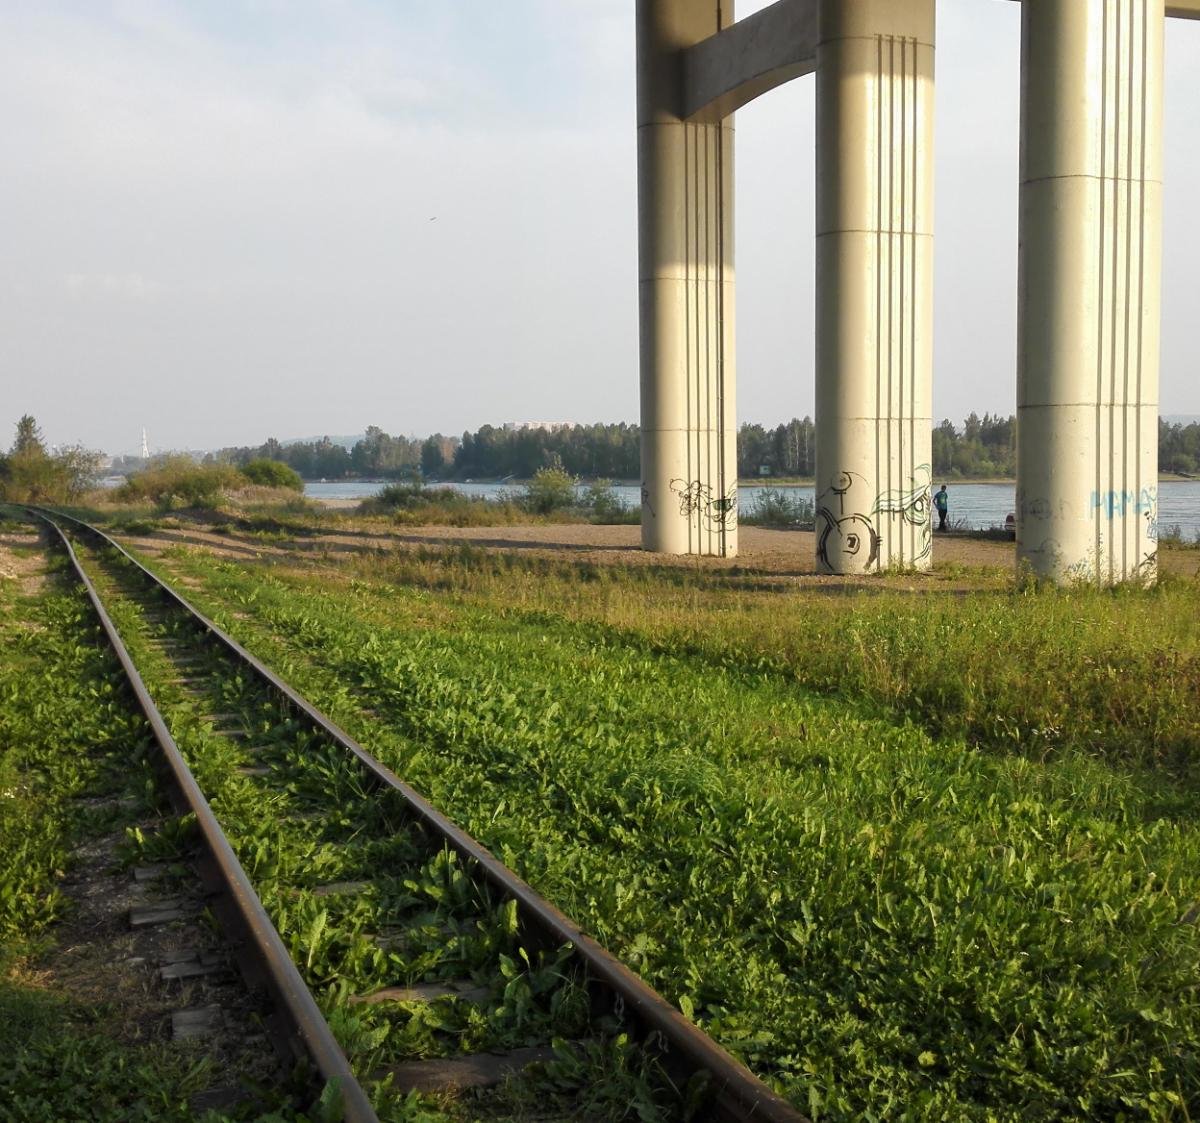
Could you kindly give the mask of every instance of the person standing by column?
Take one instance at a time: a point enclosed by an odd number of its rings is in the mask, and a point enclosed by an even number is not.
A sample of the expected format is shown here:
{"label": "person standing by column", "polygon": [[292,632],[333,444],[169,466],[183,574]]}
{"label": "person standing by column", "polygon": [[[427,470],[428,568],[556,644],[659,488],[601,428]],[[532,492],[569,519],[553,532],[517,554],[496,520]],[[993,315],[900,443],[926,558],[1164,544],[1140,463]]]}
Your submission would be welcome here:
{"label": "person standing by column", "polygon": [[947,523],[948,515],[948,494],[946,485],[944,483],[934,497],[934,504],[939,517],[938,531],[945,531],[949,528]]}

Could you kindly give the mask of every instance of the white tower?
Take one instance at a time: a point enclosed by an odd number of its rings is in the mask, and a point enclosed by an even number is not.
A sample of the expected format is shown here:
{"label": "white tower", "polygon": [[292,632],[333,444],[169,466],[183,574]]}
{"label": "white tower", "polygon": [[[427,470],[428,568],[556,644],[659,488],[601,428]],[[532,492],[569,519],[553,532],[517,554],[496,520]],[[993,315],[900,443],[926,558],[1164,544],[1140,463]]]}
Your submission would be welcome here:
{"label": "white tower", "polygon": [[150,459],[150,454],[148,444],[147,432],[144,426],[142,430],[141,447],[141,459],[146,460]]}

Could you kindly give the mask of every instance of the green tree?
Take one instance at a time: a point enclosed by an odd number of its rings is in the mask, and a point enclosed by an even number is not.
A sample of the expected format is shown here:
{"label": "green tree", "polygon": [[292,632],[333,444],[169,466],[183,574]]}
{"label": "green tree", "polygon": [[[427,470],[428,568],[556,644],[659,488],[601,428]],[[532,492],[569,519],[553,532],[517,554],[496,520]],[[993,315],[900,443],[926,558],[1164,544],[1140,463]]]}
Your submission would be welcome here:
{"label": "green tree", "polygon": [[958,438],[955,426],[949,419],[945,419],[933,430],[932,441],[933,471],[935,475],[944,475],[950,472],[953,464],[954,454]]}
{"label": "green tree", "polygon": [[445,459],[443,451],[443,439],[440,434],[435,434],[424,441],[421,447],[420,467],[422,472],[425,476],[434,476],[442,472],[445,466]]}
{"label": "green tree", "polygon": [[11,451],[14,456],[23,455],[40,455],[45,456],[47,452],[41,431],[33,416],[26,414],[19,419],[16,428],[16,437]]}
{"label": "green tree", "polygon": [[76,444],[62,447],[55,452],[51,458],[55,464],[61,481],[65,489],[65,498],[74,499],[95,485],[100,472],[100,465],[104,458],[99,451],[86,449],[82,445]]}
{"label": "green tree", "polygon": [[738,434],[738,474],[746,479],[761,476],[760,468],[765,466],[774,470],[774,466],[771,461],[771,442],[762,424],[742,424]]}
{"label": "green tree", "polygon": [[61,503],[75,499],[94,483],[102,457],[100,453],[88,450],[79,445],[66,446],[49,455],[40,429],[32,415],[23,415],[17,424],[16,437],[10,454],[0,459],[0,497],[14,502]]}
{"label": "green tree", "polygon": [[573,506],[577,500],[575,489],[576,480],[564,470],[560,462],[557,461],[550,466],[538,470],[526,487],[523,502],[527,510],[536,514],[547,514]]}
{"label": "green tree", "polygon": [[302,492],[304,488],[303,480],[295,470],[286,464],[277,460],[262,458],[257,458],[250,461],[241,468],[243,474],[254,484],[265,487],[284,488]]}

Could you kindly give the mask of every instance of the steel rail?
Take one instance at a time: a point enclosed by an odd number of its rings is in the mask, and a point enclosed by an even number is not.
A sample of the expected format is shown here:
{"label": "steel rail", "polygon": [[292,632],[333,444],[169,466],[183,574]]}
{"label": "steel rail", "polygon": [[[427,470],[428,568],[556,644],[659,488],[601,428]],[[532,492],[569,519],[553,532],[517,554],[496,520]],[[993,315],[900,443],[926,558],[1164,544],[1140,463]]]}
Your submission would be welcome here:
{"label": "steel rail", "polygon": [[342,1050],[288,952],[158,710],[96,590],[55,517],[37,508],[27,508],[53,530],[66,552],[75,574],[84,588],[155,737],[168,768],[171,784],[183,808],[193,813],[219,881],[249,939],[247,945],[261,970],[276,1008],[325,1081],[337,1083],[347,1123],[380,1123],[368,1097],[357,1081]]}
{"label": "steel rail", "polygon": [[417,820],[431,828],[453,851],[476,866],[493,887],[518,902],[519,914],[551,947],[570,943],[596,982],[608,989],[647,1030],[656,1034],[696,1072],[707,1072],[711,1079],[707,1118],[724,1123],[811,1123],[805,1116],[770,1088],[640,978],[496,858],[482,844],[466,833],[253,655],[107,534],[79,519],[55,511],[55,518],[62,518],[116,550],[160,591],[322,731],[349,751],[379,783],[397,793]]}

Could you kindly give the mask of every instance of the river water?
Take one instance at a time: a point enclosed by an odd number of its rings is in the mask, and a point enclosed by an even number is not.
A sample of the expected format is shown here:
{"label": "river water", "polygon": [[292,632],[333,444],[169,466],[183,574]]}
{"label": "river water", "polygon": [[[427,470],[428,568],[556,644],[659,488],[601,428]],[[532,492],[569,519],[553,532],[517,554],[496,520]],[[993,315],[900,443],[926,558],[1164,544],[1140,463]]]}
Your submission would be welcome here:
{"label": "river water", "polygon": [[[1015,484],[1009,483],[948,484],[951,523],[974,529],[1002,526],[1008,513],[1015,511]],[[1200,480],[1161,482],[1158,486],[1158,523],[1162,534],[1169,534],[1176,526],[1187,542],[1200,536]],[[306,483],[305,494],[313,498],[364,498],[378,493],[386,484],[382,482],[353,481],[332,483],[314,482]],[[469,495],[493,499],[520,493],[520,485],[487,483],[449,483],[432,486],[449,487]],[[763,488],[756,485],[742,485],[739,490],[739,510],[744,514],[752,514]],[[791,497],[812,501],[814,496],[813,485],[769,485]],[[613,490],[627,507],[635,507],[640,501],[640,488],[630,485],[614,485]],[[578,489],[581,495],[587,490],[581,485]]]}

